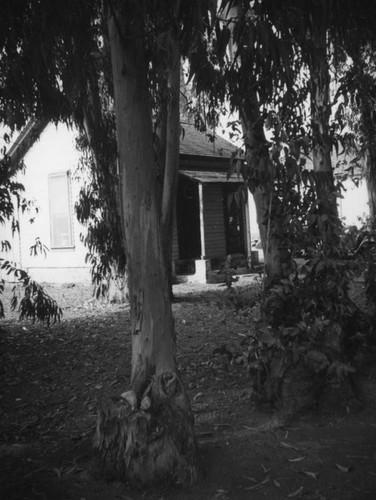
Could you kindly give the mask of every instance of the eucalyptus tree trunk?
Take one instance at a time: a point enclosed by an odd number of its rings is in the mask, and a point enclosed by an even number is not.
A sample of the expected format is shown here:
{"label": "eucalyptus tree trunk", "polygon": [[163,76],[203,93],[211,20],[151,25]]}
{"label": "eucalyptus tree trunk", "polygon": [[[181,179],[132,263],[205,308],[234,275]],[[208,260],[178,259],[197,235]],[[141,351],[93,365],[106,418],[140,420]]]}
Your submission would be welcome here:
{"label": "eucalyptus tree trunk", "polygon": [[247,163],[256,178],[257,184],[253,191],[253,195],[255,203],[257,219],[264,256],[265,268],[265,284],[266,288],[277,282],[282,278],[288,276],[291,269],[291,256],[288,250],[283,246],[281,236],[281,228],[276,225],[272,215],[273,209],[274,176],[273,169],[273,164],[269,156],[268,145],[265,135],[257,97],[255,93],[242,100],[240,115],[243,133],[245,140]]}
{"label": "eucalyptus tree trunk", "polygon": [[369,210],[371,226],[374,229],[376,229],[376,156],[375,152],[371,151],[372,145],[371,145],[368,152],[367,156],[366,173],[366,177],[368,196]]}
{"label": "eucalyptus tree trunk", "polygon": [[[280,236],[281,230],[273,219],[274,167],[269,155],[268,141],[266,139],[264,131],[264,121],[261,116],[260,105],[256,89],[258,85],[252,81],[252,75],[249,75],[249,79],[245,88],[239,84],[239,113],[246,150],[246,159],[249,169],[249,184],[252,184],[251,191],[254,198],[257,220],[264,257],[265,269],[264,287],[268,288],[290,273],[292,261],[290,252],[284,247]],[[228,20],[238,18],[242,13],[242,7],[239,3],[228,7],[224,14]],[[238,48],[233,39],[229,46],[229,55],[234,61]],[[231,21],[228,27],[232,30],[234,26]]]}
{"label": "eucalyptus tree trunk", "polygon": [[369,209],[371,227],[376,230],[376,134],[375,113],[373,104],[370,98],[370,92],[369,88],[370,82],[370,77],[367,73],[366,68],[366,62],[363,53],[364,48],[359,44],[350,45],[350,55],[357,70],[358,94],[360,97],[360,107],[362,130],[365,140],[364,142],[366,147],[365,156],[365,176],[367,185]]}
{"label": "eucalyptus tree trunk", "polygon": [[[150,483],[164,478],[186,483],[193,482],[197,473],[196,450],[191,409],[177,371],[174,323],[171,307],[169,284],[162,234],[162,224],[167,224],[167,213],[162,221],[157,185],[155,158],[153,147],[152,117],[147,75],[147,64],[145,51],[142,3],[136,0],[130,0],[126,8],[119,3],[110,11],[108,21],[114,88],[122,203],[127,257],[131,319],[132,351],[132,370],[130,388],[120,397],[105,404],[98,417],[96,442],[105,471],[113,476],[136,483]],[[166,195],[164,207],[170,204]]]}
{"label": "eucalyptus tree trunk", "polygon": [[163,174],[163,187],[161,205],[161,220],[162,242],[168,274],[170,291],[172,297],[172,278],[173,274],[172,263],[172,232],[176,209],[176,202],[178,178],[180,133],[180,78],[181,70],[179,46],[176,37],[170,32],[168,36],[169,54],[167,65],[167,80],[166,84],[167,92],[167,101],[165,104],[165,124],[162,138],[164,143],[162,149],[164,153],[163,158],[164,171]]}
{"label": "eucalyptus tree trunk", "polygon": [[315,174],[319,212],[318,213],[318,227],[324,250],[335,246],[338,240],[335,230],[339,223],[337,201],[331,157],[331,143],[329,125],[331,111],[330,96],[330,80],[327,45],[327,15],[325,2],[319,2],[313,8],[313,18],[311,34],[312,44],[309,60],[311,91],[311,110],[313,149],[313,166]]}

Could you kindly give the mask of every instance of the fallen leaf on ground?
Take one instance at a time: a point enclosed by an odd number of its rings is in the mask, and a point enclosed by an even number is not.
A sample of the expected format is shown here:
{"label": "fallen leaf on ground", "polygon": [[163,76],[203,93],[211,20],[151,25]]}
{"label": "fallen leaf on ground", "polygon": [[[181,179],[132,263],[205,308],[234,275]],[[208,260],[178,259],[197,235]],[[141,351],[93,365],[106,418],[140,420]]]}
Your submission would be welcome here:
{"label": "fallen leaf on ground", "polygon": [[308,471],[301,471],[301,473],[310,477],[312,477],[312,478],[317,480],[318,478],[319,473],[312,472]]}
{"label": "fallen leaf on ground", "polygon": [[266,477],[265,479],[259,482],[254,485],[247,487],[244,488],[244,490],[249,490],[247,491],[253,490],[268,483],[270,481],[270,477]]}
{"label": "fallen leaf on ground", "polygon": [[250,481],[254,482],[257,480],[255,478],[247,476],[243,476],[244,478]]}
{"label": "fallen leaf on ground", "polygon": [[296,497],[302,493],[303,491],[303,486],[302,486],[295,491],[287,495],[287,498],[292,498]]}
{"label": "fallen leaf on ground", "polygon": [[292,463],[297,462],[299,462],[305,459],[307,457],[303,456],[302,457],[298,457],[293,459],[288,459],[288,461]]}
{"label": "fallen leaf on ground", "polygon": [[257,432],[258,430],[258,429],[251,427],[243,425],[243,428],[246,430],[248,430],[252,432]]}
{"label": "fallen leaf on ground", "polygon": [[296,448],[296,447],[285,442],[280,442],[280,445],[285,448],[292,449],[296,451],[302,451],[298,448]]}
{"label": "fallen leaf on ground", "polygon": [[341,465],[337,463],[335,465],[337,469],[344,473],[347,473],[351,471],[352,469],[351,465],[350,467],[349,467]]}
{"label": "fallen leaf on ground", "polygon": [[267,468],[262,464],[261,465],[261,466],[263,470],[264,474],[265,474],[271,471],[270,467],[269,469]]}

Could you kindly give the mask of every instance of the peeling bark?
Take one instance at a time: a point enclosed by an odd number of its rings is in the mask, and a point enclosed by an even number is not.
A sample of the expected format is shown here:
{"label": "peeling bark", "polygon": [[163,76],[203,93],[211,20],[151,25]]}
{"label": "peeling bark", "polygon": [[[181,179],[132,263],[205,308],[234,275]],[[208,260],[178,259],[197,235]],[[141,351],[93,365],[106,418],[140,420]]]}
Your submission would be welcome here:
{"label": "peeling bark", "polygon": [[151,484],[165,480],[171,480],[179,484],[189,484],[197,479],[196,456],[196,445],[193,432],[193,418],[187,418],[186,408],[188,403],[180,381],[174,373],[166,372],[158,377],[154,377],[141,400],[140,407],[134,407],[135,395],[130,391],[119,398],[113,399],[106,403],[102,408],[98,419],[95,444],[100,451],[104,472],[107,477],[130,481],[134,484]]}

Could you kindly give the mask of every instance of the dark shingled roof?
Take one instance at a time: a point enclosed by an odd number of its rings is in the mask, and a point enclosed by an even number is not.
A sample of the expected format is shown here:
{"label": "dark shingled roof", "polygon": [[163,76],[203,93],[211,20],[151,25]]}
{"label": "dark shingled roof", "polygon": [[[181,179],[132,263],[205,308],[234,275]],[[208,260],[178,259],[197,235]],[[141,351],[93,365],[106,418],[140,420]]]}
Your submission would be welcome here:
{"label": "dark shingled roof", "polygon": [[182,131],[180,139],[180,154],[192,156],[197,156],[217,158],[230,158],[231,156],[237,149],[233,144],[221,137],[216,135],[212,131],[202,132],[198,131],[192,124],[182,123],[181,125]]}
{"label": "dark shingled roof", "polygon": [[[181,123],[180,150],[180,155],[195,156],[200,157],[229,159],[237,149],[233,144],[221,137],[216,135],[212,131],[202,132],[198,131],[192,124],[185,123]],[[12,163],[15,164],[20,161],[38,138],[48,123],[47,121],[43,121],[31,120],[20,133],[10,151],[10,155],[12,159]]]}

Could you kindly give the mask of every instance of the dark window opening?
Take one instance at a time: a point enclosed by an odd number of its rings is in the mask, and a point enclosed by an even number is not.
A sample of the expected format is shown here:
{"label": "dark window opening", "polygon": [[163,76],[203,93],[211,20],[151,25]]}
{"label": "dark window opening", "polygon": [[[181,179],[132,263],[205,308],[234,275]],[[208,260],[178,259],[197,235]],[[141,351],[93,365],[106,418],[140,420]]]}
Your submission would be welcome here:
{"label": "dark window opening", "polygon": [[245,216],[244,211],[244,204],[237,185],[226,185],[223,189],[224,212],[226,236],[226,248],[227,254],[245,254],[245,224],[244,220]]}
{"label": "dark window opening", "polygon": [[179,259],[196,259],[200,258],[201,251],[200,232],[199,205],[198,184],[195,182],[180,176],[178,186],[177,221],[177,227],[179,251]]}

